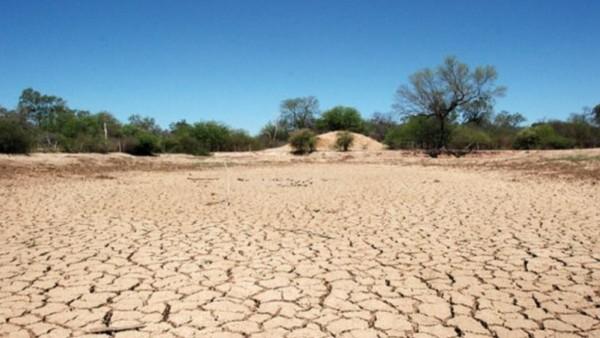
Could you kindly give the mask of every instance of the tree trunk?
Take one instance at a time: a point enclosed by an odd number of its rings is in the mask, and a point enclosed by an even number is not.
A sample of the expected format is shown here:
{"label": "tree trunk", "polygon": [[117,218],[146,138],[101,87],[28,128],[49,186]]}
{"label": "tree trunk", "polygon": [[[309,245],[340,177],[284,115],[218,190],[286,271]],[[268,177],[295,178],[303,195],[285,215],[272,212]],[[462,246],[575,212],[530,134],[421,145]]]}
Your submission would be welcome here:
{"label": "tree trunk", "polygon": [[440,120],[440,135],[439,137],[437,149],[442,149],[445,145],[445,117],[442,117]]}

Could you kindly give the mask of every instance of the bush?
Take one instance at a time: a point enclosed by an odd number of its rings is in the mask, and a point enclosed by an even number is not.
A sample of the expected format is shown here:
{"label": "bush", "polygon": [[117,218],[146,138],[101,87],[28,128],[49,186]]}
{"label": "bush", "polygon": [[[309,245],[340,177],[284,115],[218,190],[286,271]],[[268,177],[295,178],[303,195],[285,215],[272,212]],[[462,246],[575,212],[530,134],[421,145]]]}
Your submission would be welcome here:
{"label": "bush", "polygon": [[0,153],[17,154],[26,154],[30,152],[33,144],[33,138],[18,120],[7,118],[0,118]]}
{"label": "bush", "polygon": [[228,137],[227,143],[224,151],[251,151],[263,149],[262,145],[257,138],[250,136],[246,131],[242,130],[230,130]]}
{"label": "bush", "polygon": [[[384,139],[384,143],[391,149],[407,149],[418,148],[427,149],[434,148],[440,138],[441,132],[439,124],[434,118],[423,116],[413,116],[408,119],[402,124],[388,130]],[[448,129],[444,133],[444,138],[448,138]]]}
{"label": "bush", "polygon": [[337,150],[345,152],[349,150],[349,148],[353,145],[354,141],[354,136],[349,132],[345,131],[341,131],[336,134],[336,137],[335,146]]}
{"label": "bush", "polygon": [[292,133],[290,137],[290,144],[293,149],[293,154],[307,154],[315,151],[316,143],[316,136],[311,130],[307,129],[301,129]]}
{"label": "bush", "polygon": [[476,128],[471,127],[467,126],[457,126],[453,131],[449,145],[450,148],[459,149],[478,147],[487,148],[491,148],[493,143],[491,137],[485,132]]}
{"label": "bush", "polygon": [[193,155],[198,156],[206,156],[210,154],[210,153],[206,146],[200,142],[195,138],[186,134],[181,135],[175,135],[168,137],[165,141],[165,151],[172,153],[180,153]]}
{"label": "bush", "polygon": [[575,144],[574,140],[560,135],[555,131],[551,125],[545,124],[538,124],[528,128],[527,128],[519,132],[516,137],[513,146],[516,149],[563,149],[572,148]]}
{"label": "bush", "polygon": [[125,141],[123,147],[123,152],[128,153],[132,155],[139,156],[151,156],[160,151],[160,142],[159,138],[155,135],[148,132],[137,132],[136,135],[128,137]]}

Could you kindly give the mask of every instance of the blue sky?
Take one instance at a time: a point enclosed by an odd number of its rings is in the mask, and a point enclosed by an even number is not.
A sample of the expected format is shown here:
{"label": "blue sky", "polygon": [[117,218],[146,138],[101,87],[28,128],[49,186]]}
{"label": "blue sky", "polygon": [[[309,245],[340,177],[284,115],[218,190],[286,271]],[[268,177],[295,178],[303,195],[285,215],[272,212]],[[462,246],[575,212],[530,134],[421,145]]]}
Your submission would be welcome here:
{"label": "blue sky", "polygon": [[65,98],[71,107],[93,111],[109,110],[122,120],[134,113],[155,117],[162,126],[183,118],[189,121],[215,120],[256,133],[267,121],[276,118],[280,101],[285,98],[313,95],[319,98],[322,110],[339,104],[357,107],[365,116],[390,110],[396,88],[407,81],[408,75],[422,68],[439,64],[446,55],[455,55],[470,65],[495,64],[500,76],[499,83],[508,86],[507,96],[498,101],[497,109],[524,113],[531,122],[544,118],[564,118],[583,107],[600,103],[600,0],[529,0],[383,1],[286,0],[122,1],[1,0],[0,8],[0,106],[15,107],[21,89],[29,87]]}

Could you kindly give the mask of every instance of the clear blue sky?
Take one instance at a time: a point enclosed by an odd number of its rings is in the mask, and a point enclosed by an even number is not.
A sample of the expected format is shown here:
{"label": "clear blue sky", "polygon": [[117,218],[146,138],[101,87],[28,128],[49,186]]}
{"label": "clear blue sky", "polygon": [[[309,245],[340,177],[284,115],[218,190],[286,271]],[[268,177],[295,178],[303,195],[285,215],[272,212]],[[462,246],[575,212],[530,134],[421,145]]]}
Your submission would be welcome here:
{"label": "clear blue sky", "polygon": [[0,8],[0,106],[15,107],[21,89],[29,87],[65,98],[71,107],[93,111],[109,110],[122,120],[134,113],[155,117],[162,126],[183,118],[189,121],[216,120],[255,132],[267,121],[276,117],[280,101],[285,98],[310,95],[318,96],[323,109],[339,104],[355,106],[367,117],[375,111],[389,112],[396,88],[418,69],[439,64],[445,56],[451,54],[472,65],[495,64],[500,75],[499,83],[508,86],[508,95],[498,101],[497,108],[525,114],[531,122],[543,118],[564,118],[583,107],[600,103],[600,0],[529,0],[383,1],[283,0],[121,1],[1,0]]}

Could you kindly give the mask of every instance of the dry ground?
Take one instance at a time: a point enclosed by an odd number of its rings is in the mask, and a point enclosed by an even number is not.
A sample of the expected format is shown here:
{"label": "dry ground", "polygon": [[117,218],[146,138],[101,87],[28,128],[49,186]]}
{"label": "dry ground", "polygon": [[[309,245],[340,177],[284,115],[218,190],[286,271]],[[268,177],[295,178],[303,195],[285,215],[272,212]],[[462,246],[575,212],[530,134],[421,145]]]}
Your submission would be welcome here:
{"label": "dry ground", "polygon": [[121,155],[42,155],[0,158],[0,336],[81,336],[100,330],[117,337],[146,336],[219,337],[600,337],[600,190],[596,150],[587,152],[505,153],[460,159],[429,159],[395,153],[315,154],[301,160],[272,154],[229,154],[200,160],[182,156],[136,159]]}

